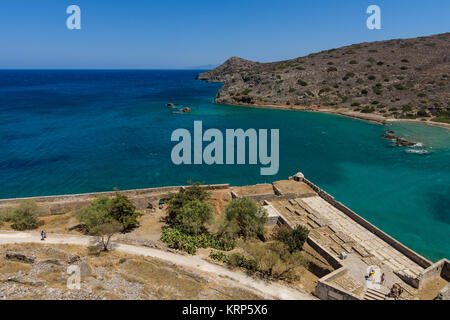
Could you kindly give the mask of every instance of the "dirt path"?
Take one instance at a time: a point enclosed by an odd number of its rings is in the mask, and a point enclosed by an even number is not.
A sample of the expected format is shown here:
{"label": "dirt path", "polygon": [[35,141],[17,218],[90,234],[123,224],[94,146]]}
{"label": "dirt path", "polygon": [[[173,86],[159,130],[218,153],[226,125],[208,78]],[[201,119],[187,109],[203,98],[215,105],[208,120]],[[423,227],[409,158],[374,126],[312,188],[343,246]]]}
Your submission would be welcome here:
{"label": "dirt path", "polygon": [[[308,300],[315,299],[313,296],[276,283],[266,281],[258,280],[248,276],[241,272],[232,271],[225,268],[208,262],[200,258],[193,256],[186,256],[145,247],[116,243],[114,243],[114,250],[130,254],[146,256],[158,259],[188,268],[194,269],[238,282],[241,287],[243,286],[255,290],[268,298],[282,299],[287,300]],[[30,243],[53,244],[89,245],[91,237],[83,236],[61,235],[50,235],[45,241],[41,241],[39,233],[9,232],[7,233],[0,233],[0,245],[5,244]]]}

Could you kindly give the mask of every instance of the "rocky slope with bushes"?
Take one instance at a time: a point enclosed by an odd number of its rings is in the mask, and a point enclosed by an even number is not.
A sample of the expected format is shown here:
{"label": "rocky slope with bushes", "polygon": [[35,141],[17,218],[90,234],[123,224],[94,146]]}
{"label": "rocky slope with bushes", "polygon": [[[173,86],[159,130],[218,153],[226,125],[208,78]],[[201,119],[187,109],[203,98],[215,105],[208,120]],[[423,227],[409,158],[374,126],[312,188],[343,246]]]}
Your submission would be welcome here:
{"label": "rocky slope with bushes", "polygon": [[198,75],[197,79],[212,82],[225,82],[216,97],[215,102],[223,104],[262,106],[277,106],[296,109],[309,109],[314,110],[343,108],[356,113],[375,114],[385,118],[428,119],[449,123],[450,115],[450,94],[449,86],[450,64],[450,32],[431,36],[406,39],[400,39],[356,44],[324,51],[295,59],[270,63],[262,63],[254,62],[237,57],[232,57],[220,66],[212,70]]}

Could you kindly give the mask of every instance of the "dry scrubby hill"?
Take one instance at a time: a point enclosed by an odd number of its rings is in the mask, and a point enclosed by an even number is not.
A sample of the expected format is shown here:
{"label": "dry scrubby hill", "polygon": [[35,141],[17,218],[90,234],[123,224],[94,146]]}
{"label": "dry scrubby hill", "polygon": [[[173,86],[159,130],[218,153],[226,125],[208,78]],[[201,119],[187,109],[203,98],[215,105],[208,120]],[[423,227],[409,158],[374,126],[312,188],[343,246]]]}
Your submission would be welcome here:
{"label": "dry scrubby hill", "polygon": [[406,118],[428,117],[432,115],[448,118],[450,108],[449,89],[450,61],[450,32],[426,37],[392,40],[358,44],[329,50],[290,60],[271,63],[257,63],[233,56],[220,66],[210,71],[198,75],[196,79],[224,83],[215,100],[216,103],[243,105],[271,105],[311,107],[343,107],[365,113],[378,113],[387,117]]}

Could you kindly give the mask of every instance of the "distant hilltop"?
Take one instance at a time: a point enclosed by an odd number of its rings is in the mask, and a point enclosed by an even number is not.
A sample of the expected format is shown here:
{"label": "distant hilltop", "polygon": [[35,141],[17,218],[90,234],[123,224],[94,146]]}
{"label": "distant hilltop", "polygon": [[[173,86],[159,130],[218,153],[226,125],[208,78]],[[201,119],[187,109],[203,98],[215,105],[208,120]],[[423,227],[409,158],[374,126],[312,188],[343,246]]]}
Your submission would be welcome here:
{"label": "distant hilltop", "polygon": [[199,74],[196,79],[212,82],[225,82],[215,98],[216,103],[240,105],[269,106],[277,106],[291,108],[319,110],[323,108],[333,109],[344,108],[352,112],[371,114],[386,118],[429,119],[433,117],[438,121],[448,122],[450,106],[449,76],[450,72],[450,32],[426,37],[390,40],[357,44],[329,50],[290,60],[268,63],[255,62],[236,57],[232,57],[215,69]]}

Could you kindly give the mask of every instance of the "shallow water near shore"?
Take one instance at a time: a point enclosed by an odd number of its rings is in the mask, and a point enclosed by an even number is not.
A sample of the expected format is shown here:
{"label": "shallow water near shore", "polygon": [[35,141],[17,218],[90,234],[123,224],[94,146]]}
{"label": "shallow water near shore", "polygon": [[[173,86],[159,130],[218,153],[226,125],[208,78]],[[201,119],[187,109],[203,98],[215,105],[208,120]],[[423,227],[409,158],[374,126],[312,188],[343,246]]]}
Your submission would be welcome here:
{"label": "shallow water near shore", "polygon": [[[186,184],[188,180],[239,185],[267,182],[284,179],[300,170],[308,178],[359,214],[414,250],[433,260],[450,256],[450,130],[413,123],[396,122],[387,127],[335,115],[308,112],[238,107],[212,104],[220,85],[193,80],[198,71],[0,71],[0,198],[66,194],[111,190],[115,187],[128,189]],[[276,176],[260,176],[260,165],[189,165],[176,166],[171,163],[170,152],[175,143],[170,141],[172,131],[178,128],[186,128],[192,132],[194,120],[202,120],[204,130],[215,127],[223,132],[228,128],[280,129],[280,170]],[[423,143],[430,153],[426,155],[411,154],[379,136],[387,129],[392,129],[398,134]],[[173,113],[173,109],[165,106],[169,101],[193,108],[188,114]]]}

